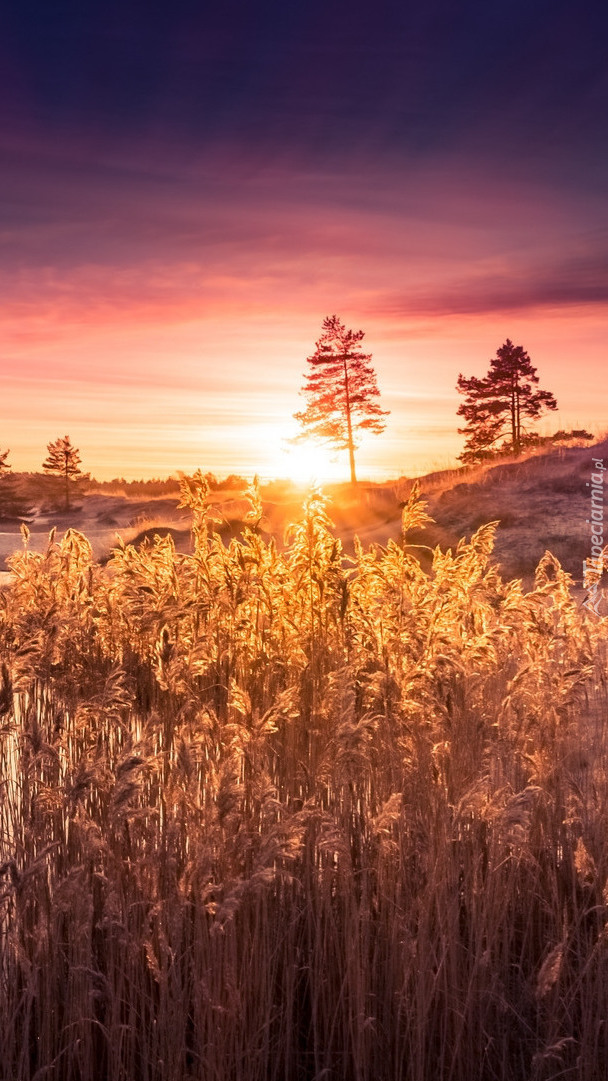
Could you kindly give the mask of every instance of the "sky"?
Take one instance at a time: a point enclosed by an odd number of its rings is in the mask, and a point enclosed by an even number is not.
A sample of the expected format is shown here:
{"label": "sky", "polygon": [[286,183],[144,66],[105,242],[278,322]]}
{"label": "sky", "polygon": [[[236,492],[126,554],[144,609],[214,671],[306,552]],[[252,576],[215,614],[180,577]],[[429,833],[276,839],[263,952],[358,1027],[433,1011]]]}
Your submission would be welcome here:
{"label": "sky", "polygon": [[378,479],[451,466],[460,452],[457,375],[483,375],[506,337],[525,347],[560,409],[538,424],[543,435],[560,428],[608,429],[605,346],[608,328],[608,7],[598,0],[480,0],[359,3],[273,0],[243,2],[16,0],[0,6],[0,451],[9,447],[14,469],[39,469],[49,441],[67,433],[80,449],[84,467],[100,478],[164,476],[179,469],[278,476],[309,469],[346,476],[347,458],[291,445],[306,365],[326,315],[337,314],[354,330],[363,329],[388,417],[385,433],[363,439],[357,454],[359,475]]}

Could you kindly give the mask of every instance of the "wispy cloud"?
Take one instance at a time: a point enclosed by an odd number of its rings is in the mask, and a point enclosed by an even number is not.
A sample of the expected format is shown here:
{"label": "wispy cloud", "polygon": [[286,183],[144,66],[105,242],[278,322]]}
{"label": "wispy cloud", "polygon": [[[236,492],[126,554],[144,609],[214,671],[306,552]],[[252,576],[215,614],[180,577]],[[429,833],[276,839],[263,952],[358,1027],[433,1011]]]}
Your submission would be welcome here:
{"label": "wispy cloud", "polygon": [[401,317],[463,315],[584,306],[608,306],[608,244],[605,250],[584,255],[575,254],[547,265],[513,259],[503,272],[465,267],[457,280],[433,286],[415,286],[402,293],[389,292],[374,301],[367,310],[375,316],[393,319]]}

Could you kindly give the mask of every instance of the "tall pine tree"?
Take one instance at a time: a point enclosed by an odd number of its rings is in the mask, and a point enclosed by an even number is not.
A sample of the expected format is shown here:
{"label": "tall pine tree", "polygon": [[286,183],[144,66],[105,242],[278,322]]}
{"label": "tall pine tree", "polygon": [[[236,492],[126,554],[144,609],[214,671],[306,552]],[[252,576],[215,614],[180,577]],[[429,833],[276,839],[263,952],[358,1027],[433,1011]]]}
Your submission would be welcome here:
{"label": "tall pine tree", "polygon": [[310,369],[305,376],[305,382],[301,391],[306,400],[306,409],[293,415],[303,428],[297,439],[310,438],[329,442],[337,449],[348,450],[352,485],[356,485],[355,456],[355,432],[370,431],[379,435],[385,428],[384,418],[389,413],[380,409],[376,374],[371,364],[371,354],[364,354],[359,347],[365,332],[348,330],[337,315],[324,318],[321,338],[316,342],[315,353],[307,358]]}
{"label": "tall pine tree", "polygon": [[527,433],[524,421],[537,419],[544,410],[556,410],[557,402],[549,391],[533,389],[540,382],[529,356],[521,346],[516,346],[508,339],[490,362],[490,370],[484,378],[466,378],[460,373],[456,387],[466,398],[456,412],[466,420],[466,427],[457,430],[466,437],[465,449],[459,458],[465,462],[479,461],[490,455],[497,447],[499,440],[503,440],[500,448],[518,456],[525,444]]}
{"label": "tall pine tree", "polygon": [[59,476],[64,478],[65,506],[66,511],[70,509],[70,481],[83,474],[80,468],[81,460],[79,451],[72,446],[69,435],[47,444],[48,457],[43,463],[43,468],[45,472]]}

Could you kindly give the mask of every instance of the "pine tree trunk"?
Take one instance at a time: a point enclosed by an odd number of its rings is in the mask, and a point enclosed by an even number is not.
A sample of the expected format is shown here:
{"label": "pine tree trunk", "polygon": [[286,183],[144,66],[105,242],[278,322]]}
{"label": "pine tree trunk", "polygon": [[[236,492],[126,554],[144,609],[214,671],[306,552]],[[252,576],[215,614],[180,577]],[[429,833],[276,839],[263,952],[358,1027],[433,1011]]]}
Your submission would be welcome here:
{"label": "pine tree trunk", "polygon": [[349,388],[348,371],[345,355],[343,360],[344,366],[345,392],[346,415],[347,419],[348,443],[351,483],[355,487],[357,482],[355,469],[354,446],[352,430],[351,412],[350,403]]}
{"label": "pine tree trunk", "polygon": [[349,458],[350,464],[351,484],[355,487],[357,484],[357,480],[355,471],[355,467],[354,450],[352,442],[352,435],[349,442]]}
{"label": "pine tree trunk", "polygon": [[513,449],[515,456],[519,455],[521,448],[521,432],[520,409],[520,399],[518,377],[515,372],[512,397],[512,416],[513,438]]}
{"label": "pine tree trunk", "polygon": [[66,459],[65,468],[65,508],[66,512],[70,510],[69,491],[69,479],[68,464]]}
{"label": "pine tree trunk", "polygon": [[518,387],[515,402],[515,406],[517,413],[517,453],[519,454],[521,447],[521,411],[519,407],[519,389]]}
{"label": "pine tree trunk", "polygon": [[516,408],[516,390],[514,385],[511,394],[511,416],[512,438],[512,451],[516,456],[519,452],[519,443],[517,427]]}

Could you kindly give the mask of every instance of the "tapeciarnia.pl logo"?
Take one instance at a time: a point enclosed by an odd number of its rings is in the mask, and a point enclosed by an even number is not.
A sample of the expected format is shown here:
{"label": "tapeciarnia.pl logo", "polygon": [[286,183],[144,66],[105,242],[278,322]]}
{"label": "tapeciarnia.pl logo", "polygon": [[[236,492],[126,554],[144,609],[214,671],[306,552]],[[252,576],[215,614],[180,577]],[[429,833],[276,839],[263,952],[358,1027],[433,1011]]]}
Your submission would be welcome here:
{"label": "tapeciarnia.pl logo", "polygon": [[599,609],[603,596],[600,584],[605,561],[604,548],[604,475],[606,467],[602,459],[592,458],[593,469],[590,482],[586,483],[590,490],[590,497],[591,503],[590,518],[585,521],[590,525],[591,539],[591,556],[583,561],[583,586],[588,593],[582,605],[599,616]]}

